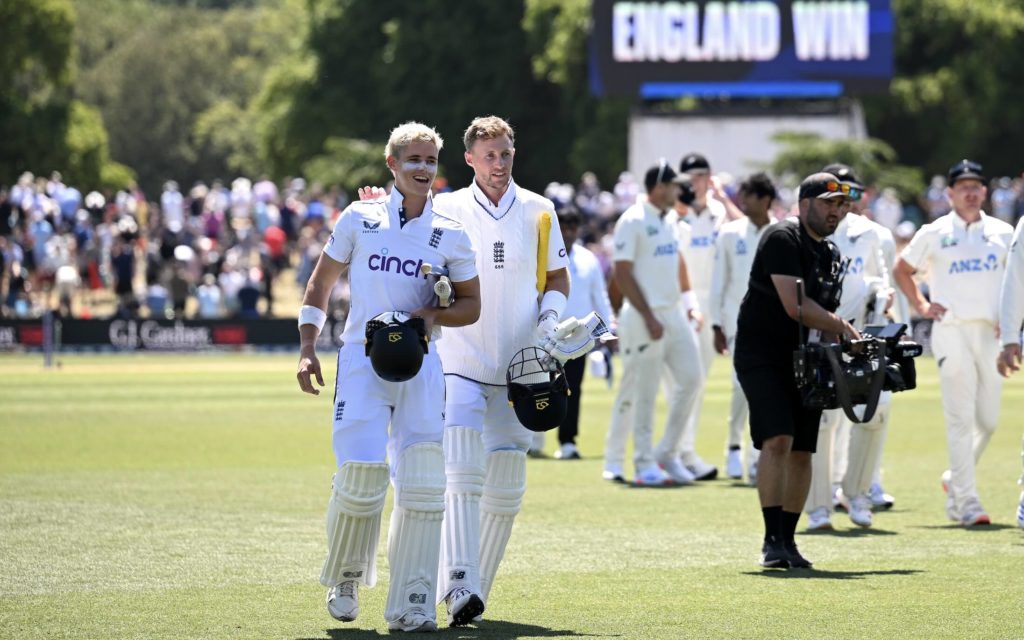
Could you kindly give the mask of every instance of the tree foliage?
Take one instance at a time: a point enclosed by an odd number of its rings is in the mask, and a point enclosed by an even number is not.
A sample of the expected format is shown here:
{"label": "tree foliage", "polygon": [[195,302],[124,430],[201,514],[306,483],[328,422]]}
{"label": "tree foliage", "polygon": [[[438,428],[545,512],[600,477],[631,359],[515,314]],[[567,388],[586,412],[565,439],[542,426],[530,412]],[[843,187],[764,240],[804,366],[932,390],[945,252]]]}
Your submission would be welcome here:
{"label": "tree foliage", "polygon": [[874,98],[865,103],[871,133],[890,142],[903,161],[942,175],[957,160],[966,156],[983,162],[991,175],[1014,175],[1021,170],[1018,149],[1024,141],[1024,69],[1016,55],[1024,39],[1024,4],[1018,0],[892,0],[896,18],[896,76],[892,82],[891,95]]}
{"label": "tree foliage", "polygon": [[0,93],[0,138],[3,142],[4,153],[0,155],[0,181],[13,180],[21,171],[30,170],[40,174],[60,169],[65,176],[87,187],[109,186],[106,180],[131,180],[131,173],[124,166],[111,163],[108,152],[106,131],[98,112],[92,107],[74,98],[72,83],[75,75],[72,36],[76,19],[70,0],[4,0],[0,6],[0,71],[3,87]]}
{"label": "tree foliage", "polygon": [[819,171],[826,165],[837,162],[849,165],[855,169],[858,178],[866,184],[881,188],[893,187],[905,200],[912,201],[921,191],[924,185],[921,169],[898,164],[894,148],[879,139],[872,138],[865,140],[843,139],[827,139],[815,133],[787,132],[774,135],[773,140],[781,145],[782,149],[767,169],[774,175],[794,184],[798,183],[803,177]]}

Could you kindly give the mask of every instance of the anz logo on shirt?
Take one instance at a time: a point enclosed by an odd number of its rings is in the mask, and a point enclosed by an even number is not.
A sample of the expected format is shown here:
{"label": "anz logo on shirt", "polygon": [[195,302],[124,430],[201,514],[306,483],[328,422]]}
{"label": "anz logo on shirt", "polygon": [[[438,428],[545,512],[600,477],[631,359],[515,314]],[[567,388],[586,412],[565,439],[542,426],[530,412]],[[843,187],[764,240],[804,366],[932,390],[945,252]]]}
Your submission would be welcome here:
{"label": "anz logo on shirt", "polygon": [[714,234],[707,236],[693,236],[691,239],[690,246],[697,248],[708,248],[714,245],[716,234]]}
{"label": "anz logo on shirt", "polygon": [[656,257],[676,254],[678,251],[678,242],[672,242],[666,244],[658,245],[655,249],[654,256]]}
{"label": "anz logo on shirt", "polygon": [[953,274],[971,272],[986,272],[998,270],[998,260],[995,254],[990,254],[984,259],[977,258],[957,260],[951,263],[948,273]]}

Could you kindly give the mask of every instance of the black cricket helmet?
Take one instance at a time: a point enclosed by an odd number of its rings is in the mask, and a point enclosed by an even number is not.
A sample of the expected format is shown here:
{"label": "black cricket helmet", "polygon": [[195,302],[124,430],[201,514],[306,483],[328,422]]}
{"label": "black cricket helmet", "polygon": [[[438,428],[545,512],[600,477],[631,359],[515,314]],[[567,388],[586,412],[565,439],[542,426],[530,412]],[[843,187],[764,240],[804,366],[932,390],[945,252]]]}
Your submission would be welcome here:
{"label": "black cricket helmet", "polygon": [[516,353],[513,357],[506,372],[506,378],[509,404],[513,407],[519,422],[531,431],[542,432],[558,427],[567,414],[567,400],[570,393],[561,363],[554,359],[545,351],[536,347],[529,347]]}
{"label": "black cricket helmet", "polygon": [[423,359],[428,350],[428,340],[423,318],[411,317],[407,311],[393,311],[380,314],[367,322],[365,330],[366,343],[365,351],[376,374],[385,381],[394,382],[404,382],[414,377],[421,368]]}

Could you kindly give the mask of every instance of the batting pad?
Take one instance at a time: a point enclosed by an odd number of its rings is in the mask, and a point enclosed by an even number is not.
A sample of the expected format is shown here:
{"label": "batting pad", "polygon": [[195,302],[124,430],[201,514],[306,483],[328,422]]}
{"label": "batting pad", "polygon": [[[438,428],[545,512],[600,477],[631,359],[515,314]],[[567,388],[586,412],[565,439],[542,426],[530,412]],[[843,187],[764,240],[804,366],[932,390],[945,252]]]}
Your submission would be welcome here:
{"label": "batting pad", "polygon": [[388,542],[388,559],[390,571],[390,584],[384,616],[387,621],[396,622],[411,608],[420,608],[430,617],[434,616],[436,597],[436,579],[440,550],[440,541],[445,505],[445,464],[442,446],[434,443],[421,443],[406,448],[400,455],[394,479],[395,503],[390,524]]}
{"label": "batting pad", "polygon": [[520,510],[526,487],[526,453],[517,450],[491,452],[487,461],[487,474],[480,506],[480,578],[483,598],[486,603],[493,581],[510,537],[515,517]]}
{"label": "batting pad", "polygon": [[328,555],[323,568],[320,580],[322,585],[330,587],[347,580],[355,580],[369,587],[376,584],[376,557],[382,513],[389,479],[389,469],[387,463],[371,463],[350,461],[343,464],[340,470],[334,475],[332,496],[328,506],[327,525]]}
{"label": "batting pad", "polygon": [[450,427],[445,429],[444,439],[445,470],[447,478],[447,487],[444,497],[445,512],[438,577],[437,599],[439,603],[454,587],[463,587],[479,594],[480,514],[480,502],[484,487],[485,471],[485,458],[481,432],[466,427]]}
{"label": "batting pad", "polygon": [[818,508],[826,507],[830,513],[832,509],[832,467],[833,445],[836,433],[836,428],[840,421],[842,410],[825,410],[822,414],[819,424],[819,428],[816,451],[811,457],[812,467],[811,482],[804,510],[809,513]]}
{"label": "batting pad", "polygon": [[847,469],[842,484],[844,494],[850,498],[867,493],[874,478],[877,466],[880,461],[887,430],[890,404],[880,404],[871,420],[865,423],[853,424],[850,432]]}

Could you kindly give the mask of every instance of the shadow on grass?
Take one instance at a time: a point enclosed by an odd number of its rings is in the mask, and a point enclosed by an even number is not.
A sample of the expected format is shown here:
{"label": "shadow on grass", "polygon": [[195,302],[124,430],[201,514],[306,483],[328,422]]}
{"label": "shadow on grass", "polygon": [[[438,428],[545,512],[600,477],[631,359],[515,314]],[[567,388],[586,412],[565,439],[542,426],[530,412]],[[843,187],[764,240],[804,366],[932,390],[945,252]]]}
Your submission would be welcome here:
{"label": "shadow on grass", "polygon": [[[598,634],[580,633],[570,630],[551,629],[543,626],[496,620],[483,622],[478,625],[454,628],[442,627],[438,630],[444,632],[446,637],[461,639],[503,639],[558,637],[592,637],[609,638],[620,637],[620,634]],[[373,630],[353,628],[325,628],[325,635],[315,638],[300,638],[295,640],[338,640],[361,639],[388,637],[395,634]]]}
{"label": "shadow on grass", "polygon": [[937,525],[911,525],[907,528],[917,529],[938,530],[956,530],[970,532],[991,532],[1009,529],[1018,529],[1016,525],[1001,524],[978,525],[967,527],[957,523],[951,522],[945,524]]}
{"label": "shadow on grass", "polygon": [[833,571],[818,569],[798,569],[794,570],[767,570],[742,572],[747,575],[778,579],[813,579],[836,580],[858,580],[874,576],[900,576],[915,575],[923,572],[923,570],[909,569],[876,570],[856,571]]}
{"label": "shadow on grass", "polygon": [[803,535],[815,537],[859,538],[862,537],[887,536],[897,535],[897,532],[873,527],[865,528],[858,527],[849,529],[816,530],[799,532],[799,535]]}

